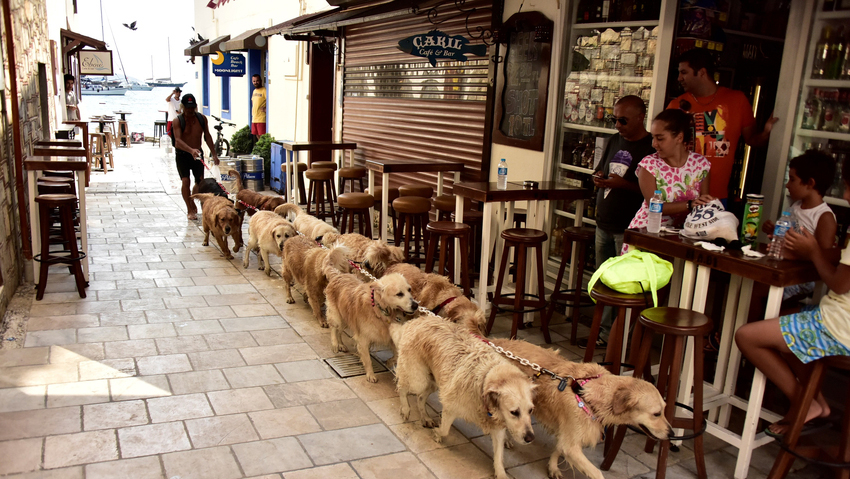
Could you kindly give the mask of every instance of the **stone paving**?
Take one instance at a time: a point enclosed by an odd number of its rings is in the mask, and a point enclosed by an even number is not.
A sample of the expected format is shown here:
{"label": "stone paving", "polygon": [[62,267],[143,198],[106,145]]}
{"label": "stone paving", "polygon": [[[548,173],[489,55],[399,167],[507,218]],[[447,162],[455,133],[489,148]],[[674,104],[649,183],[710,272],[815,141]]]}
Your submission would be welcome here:
{"label": "stone paving", "polygon": [[[474,427],[457,421],[449,437],[439,446],[417,422],[401,420],[392,373],[381,373],[377,384],[368,384],[363,376],[340,380],[322,360],[331,356],[328,330],[319,328],[298,294],[296,304],[286,304],[279,276],[265,277],[252,257],[250,270],[241,267],[241,252],[234,261],[223,260],[215,246],[203,247],[199,222],[187,221],[174,163],[155,146],[138,145],[117,151],[115,172],[95,173],[88,191],[91,279],[85,300],[78,297],[72,277],[63,268],[52,268],[44,300],[35,302],[33,286],[21,288],[11,309],[23,314],[26,335],[3,342],[0,352],[0,476],[17,478],[92,479],[364,478],[484,478],[492,475],[490,440]],[[544,478],[554,440],[540,429],[535,443],[507,451],[505,465],[514,478]],[[639,436],[630,435],[607,478],[654,478],[655,455],[645,453]],[[706,436],[709,478],[731,478],[737,449]],[[671,454],[667,478],[695,478],[692,450],[686,441],[680,452]],[[765,478],[778,448],[771,444],[756,451],[749,478]],[[568,359],[578,359],[583,353],[565,341],[569,326],[559,319],[553,327],[553,339]],[[798,478],[819,478],[824,471],[808,466],[791,475]],[[521,338],[542,344],[540,332],[523,330]],[[592,462],[600,464],[602,447],[585,451]],[[507,336],[508,320],[497,321],[496,336]],[[562,463],[565,478],[584,478]],[[433,416],[440,407],[435,394],[429,403]]]}

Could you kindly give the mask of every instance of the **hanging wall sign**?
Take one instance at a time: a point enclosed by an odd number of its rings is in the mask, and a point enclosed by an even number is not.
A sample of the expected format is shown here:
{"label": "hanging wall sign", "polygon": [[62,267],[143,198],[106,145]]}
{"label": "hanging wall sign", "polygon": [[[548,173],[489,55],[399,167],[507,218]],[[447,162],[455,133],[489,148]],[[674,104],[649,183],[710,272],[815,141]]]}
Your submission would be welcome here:
{"label": "hanging wall sign", "polygon": [[542,151],[547,105],[549,70],[551,55],[551,37],[553,22],[539,12],[525,12],[514,14],[505,22],[499,36],[499,40],[507,45],[502,68],[503,80],[499,85],[499,91],[496,104],[496,118],[497,122],[493,137],[494,142],[527,149]]}
{"label": "hanging wall sign", "polygon": [[244,76],[246,72],[246,64],[244,55],[240,54],[233,54],[216,51],[217,57],[211,58],[212,66],[212,71],[214,75],[219,76],[235,77]]}
{"label": "hanging wall sign", "polygon": [[487,52],[487,45],[469,45],[469,40],[460,35],[450,36],[438,30],[433,30],[425,34],[415,35],[398,41],[398,48],[404,52],[416,56],[427,58],[431,65],[435,67],[438,59],[457,61],[463,62],[467,61],[466,53],[478,56],[485,56]]}
{"label": "hanging wall sign", "polygon": [[112,51],[102,50],[80,50],[78,53],[79,57],[80,71],[80,75],[90,75],[109,76],[114,74],[113,70],[112,55]]}

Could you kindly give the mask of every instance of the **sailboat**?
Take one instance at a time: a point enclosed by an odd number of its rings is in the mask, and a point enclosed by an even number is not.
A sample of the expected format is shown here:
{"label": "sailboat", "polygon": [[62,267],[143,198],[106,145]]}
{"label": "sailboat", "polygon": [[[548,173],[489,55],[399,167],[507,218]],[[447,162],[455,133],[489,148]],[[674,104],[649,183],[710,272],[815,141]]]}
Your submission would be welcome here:
{"label": "sailboat", "polygon": [[152,87],[183,87],[187,82],[173,82],[171,78],[171,66],[170,43],[170,36],[168,39],[169,76],[166,78],[153,78],[153,62],[152,65],[152,77],[150,80],[146,80],[146,84]]}

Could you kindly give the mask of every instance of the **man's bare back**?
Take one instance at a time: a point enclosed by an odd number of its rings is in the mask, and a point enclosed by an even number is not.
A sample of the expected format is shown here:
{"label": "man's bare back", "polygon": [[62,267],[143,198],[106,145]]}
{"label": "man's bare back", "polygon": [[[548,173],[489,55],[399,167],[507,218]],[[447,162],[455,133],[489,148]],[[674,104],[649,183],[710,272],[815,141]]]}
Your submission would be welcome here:
{"label": "man's bare back", "polygon": [[185,122],[185,126],[182,130],[181,135],[183,142],[195,149],[201,149],[202,139],[205,130],[198,120],[196,115],[192,114],[193,115],[184,115]]}

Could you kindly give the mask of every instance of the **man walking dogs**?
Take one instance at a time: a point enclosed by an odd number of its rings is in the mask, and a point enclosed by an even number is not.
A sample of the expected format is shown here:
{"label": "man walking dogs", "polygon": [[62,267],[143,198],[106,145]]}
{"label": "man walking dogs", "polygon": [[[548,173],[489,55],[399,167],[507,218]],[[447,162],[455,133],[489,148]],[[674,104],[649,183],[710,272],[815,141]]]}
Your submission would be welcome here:
{"label": "man walking dogs", "polygon": [[195,184],[199,183],[204,177],[203,152],[200,145],[202,135],[210,151],[214,163],[218,166],[219,162],[205,116],[197,112],[197,104],[194,95],[188,94],[182,98],[183,113],[179,115],[173,123],[173,127],[176,151],[176,164],[182,183],[182,195],[187,207],[188,219],[193,220],[197,219],[197,209],[195,203],[190,197],[190,184],[189,177],[190,171],[194,177]]}
{"label": "man walking dogs", "polygon": [[266,89],[263,85],[261,76],[255,73],[252,77],[252,83],[255,88],[252,95],[252,117],[251,132],[254,137],[255,143],[259,137],[266,133]]}

